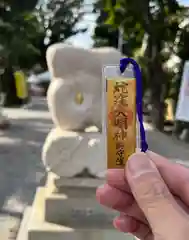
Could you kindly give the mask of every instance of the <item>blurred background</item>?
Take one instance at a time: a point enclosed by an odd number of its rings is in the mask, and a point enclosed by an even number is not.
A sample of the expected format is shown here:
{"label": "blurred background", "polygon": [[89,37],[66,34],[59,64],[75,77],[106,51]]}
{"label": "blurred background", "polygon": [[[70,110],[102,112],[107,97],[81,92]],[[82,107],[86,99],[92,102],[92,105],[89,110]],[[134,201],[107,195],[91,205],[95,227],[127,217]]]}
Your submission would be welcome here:
{"label": "blurred background", "polygon": [[[144,91],[144,104],[145,112],[148,118],[156,128],[162,131],[175,132],[178,136],[183,130],[180,121],[174,121],[174,117],[178,99],[183,71],[185,61],[189,59],[189,49],[188,45],[189,39],[189,9],[187,0],[144,0],[146,1],[135,0],[131,1],[123,0],[43,0],[17,1],[9,0],[0,1],[0,78],[2,97],[1,104],[5,106],[19,106],[31,100],[29,95],[40,95],[45,96],[48,88],[49,82],[51,77],[47,69],[45,57],[46,49],[52,44],[58,42],[66,42],[72,45],[86,48],[106,46],[111,46],[117,48],[127,56],[135,58],[140,64],[142,68]],[[19,99],[18,94],[16,94],[16,82],[15,78],[21,76],[15,76],[16,72],[21,73],[27,78],[28,93],[24,101]],[[188,128],[185,122],[184,128]],[[185,135],[185,140],[189,137]]]}
{"label": "blurred background", "polygon": [[[188,149],[189,133],[189,0],[38,0],[0,0],[0,238],[4,240],[9,239],[15,239],[25,206],[32,204],[36,187],[45,183],[46,171],[41,160],[41,151],[46,137],[53,125],[46,101],[46,94],[52,77],[48,71],[45,57],[47,48],[52,44],[59,42],[65,42],[71,45],[87,48],[110,46],[118,49],[126,56],[133,57],[141,65],[143,80],[143,102],[145,122],[149,124],[148,141],[151,149],[171,159],[175,159],[187,165],[189,153]],[[183,96],[184,100],[179,103],[179,99]],[[182,109],[182,114],[177,110]],[[3,229],[5,235],[1,235]],[[184,104],[185,108],[180,105]]]}

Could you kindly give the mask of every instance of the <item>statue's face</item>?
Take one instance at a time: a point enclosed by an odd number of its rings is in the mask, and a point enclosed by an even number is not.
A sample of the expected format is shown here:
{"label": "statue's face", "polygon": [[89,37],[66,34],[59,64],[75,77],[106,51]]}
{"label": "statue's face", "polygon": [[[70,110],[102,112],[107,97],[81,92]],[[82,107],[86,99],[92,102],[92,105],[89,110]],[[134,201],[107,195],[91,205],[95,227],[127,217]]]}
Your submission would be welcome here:
{"label": "statue's face", "polygon": [[47,61],[49,69],[53,78],[48,91],[48,102],[50,111],[51,111],[54,122],[66,130],[83,130],[89,126],[94,125],[101,129],[101,111],[102,104],[101,100],[102,90],[102,86],[101,82],[102,76],[102,65],[109,63],[110,64],[114,64],[118,62],[120,53],[116,52],[118,50],[106,49],[100,49],[87,50],[80,48],[76,48],[63,44],[54,44],[47,51]]}
{"label": "statue's face", "polygon": [[[99,73],[94,74],[89,74],[85,68],[79,71],[70,70],[70,74],[68,74],[68,68],[67,73],[65,77],[57,78],[54,77],[50,85],[48,92],[48,103],[54,122],[59,125],[62,129],[67,130],[76,130],[83,131],[87,127],[94,125],[101,129],[101,79],[98,75]],[[100,71],[102,69],[99,67]]]}

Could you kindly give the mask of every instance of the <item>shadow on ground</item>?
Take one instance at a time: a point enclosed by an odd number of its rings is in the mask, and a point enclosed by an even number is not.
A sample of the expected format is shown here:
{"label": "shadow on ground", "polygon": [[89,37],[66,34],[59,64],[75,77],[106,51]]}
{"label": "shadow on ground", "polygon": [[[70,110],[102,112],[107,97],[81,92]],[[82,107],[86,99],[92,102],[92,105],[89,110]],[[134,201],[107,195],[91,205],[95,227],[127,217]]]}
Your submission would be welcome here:
{"label": "shadow on ground", "polygon": [[164,134],[155,130],[151,131],[147,131],[147,137],[149,146],[149,150],[150,150],[168,158],[168,159],[177,160],[187,164],[187,163],[189,159],[189,144],[184,142],[180,141],[174,137]]}
{"label": "shadow on ground", "polygon": [[32,204],[36,188],[40,185],[44,185],[46,177],[45,169],[42,163],[41,158],[41,152],[44,141],[48,133],[52,127],[52,122],[50,119],[46,119],[38,117],[30,119],[29,118],[19,119],[13,119],[12,121],[13,125],[9,130],[4,132],[0,132],[0,201],[0,205],[1,213],[17,216],[22,213],[25,206],[29,204],[30,205]]}

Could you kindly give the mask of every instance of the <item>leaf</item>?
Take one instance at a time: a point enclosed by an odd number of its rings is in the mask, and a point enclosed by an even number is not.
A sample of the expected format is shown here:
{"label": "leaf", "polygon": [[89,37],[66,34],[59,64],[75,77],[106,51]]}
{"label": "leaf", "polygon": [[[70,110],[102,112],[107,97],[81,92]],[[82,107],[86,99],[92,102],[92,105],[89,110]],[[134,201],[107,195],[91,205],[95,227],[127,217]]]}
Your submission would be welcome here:
{"label": "leaf", "polygon": [[115,19],[115,18],[113,14],[111,15],[110,16],[105,22],[105,24],[110,25],[114,25],[115,21],[114,23]]}

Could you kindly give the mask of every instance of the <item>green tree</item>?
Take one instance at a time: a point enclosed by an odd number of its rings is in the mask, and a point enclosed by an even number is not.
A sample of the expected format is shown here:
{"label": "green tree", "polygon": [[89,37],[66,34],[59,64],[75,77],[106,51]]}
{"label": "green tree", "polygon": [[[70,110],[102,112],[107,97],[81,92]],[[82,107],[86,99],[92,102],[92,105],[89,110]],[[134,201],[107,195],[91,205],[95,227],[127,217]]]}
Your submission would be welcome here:
{"label": "green tree", "polygon": [[36,0],[26,2],[22,4],[20,4],[24,1],[15,1],[9,0],[5,1],[0,1],[0,37],[1,53],[1,57],[4,58],[4,64],[18,67],[29,67],[32,62],[33,57],[40,53],[32,44],[32,39],[36,38],[42,29],[41,30],[40,25],[33,11],[34,8],[37,2]]}
{"label": "green tree", "polygon": [[189,12],[187,8],[184,8],[182,14],[180,17],[180,25],[178,29],[177,34],[176,40],[173,46],[175,55],[179,57],[180,58],[180,62],[181,63],[177,64],[176,69],[177,71],[175,77],[173,78],[172,85],[172,89],[171,93],[174,100],[175,98],[175,103],[177,103],[178,95],[179,95],[180,85],[182,77],[184,64],[189,58],[189,49],[188,45],[189,39],[189,22],[188,20],[189,16]]}
{"label": "green tree", "polygon": [[127,16],[128,12],[126,5],[125,7],[126,2],[122,1],[98,0],[94,7],[95,11],[99,12],[99,16],[97,19],[96,26],[93,38],[95,42],[95,46],[109,46],[118,47],[119,35],[119,30],[121,26],[124,30],[122,52],[126,55],[132,56],[138,47],[139,48],[141,45],[144,34],[144,32],[139,21],[131,15]]}
{"label": "green tree", "polygon": [[34,9],[38,2],[38,0],[27,0],[29,1],[21,0],[0,0],[0,7],[2,8],[6,8],[7,6],[9,10],[10,8],[10,10],[15,12],[15,11],[19,12],[30,11]]}
{"label": "green tree", "polygon": [[45,34],[41,34],[41,36],[36,39],[35,43],[40,50],[41,54],[41,64],[46,68],[46,59],[45,61],[46,50],[50,45],[59,42],[63,42],[70,37],[75,35],[81,32],[85,32],[88,28],[78,28],[77,26],[80,21],[83,17],[85,13],[83,11],[83,0],[63,0],[65,1],[57,0],[50,0],[43,2],[37,6],[37,14],[39,21],[43,24]]}
{"label": "green tree", "polygon": [[[172,77],[171,85],[170,94],[174,102],[174,109],[176,112],[176,108],[179,95],[181,82],[184,68],[184,64],[189,58],[189,50],[188,46],[189,38],[189,23],[188,19],[189,15],[189,11],[186,7],[183,12],[179,17],[180,23],[177,34],[177,37],[174,46],[174,54],[180,58],[180,62],[176,64],[175,64],[174,68],[175,70],[175,74],[173,78]],[[185,128],[189,129],[189,124],[185,122],[177,121],[175,123],[174,133],[178,136],[181,134],[183,129]],[[186,141],[188,138],[188,134],[184,136]]]}
{"label": "green tree", "polygon": [[82,31],[83,33],[87,28],[77,29],[77,24],[82,18],[84,14],[82,11],[83,0],[69,0],[61,1],[55,0],[44,1],[36,6],[37,0],[31,0],[26,3],[22,0],[21,2],[11,0],[7,0],[5,3],[0,1],[0,44],[2,45],[4,50],[1,54],[5,53],[6,59],[8,59],[9,64],[13,66],[26,67],[30,68],[35,63],[40,63],[45,67],[45,54],[48,46],[54,43],[64,41],[70,37]]}
{"label": "green tree", "polygon": [[97,18],[96,22],[96,26],[94,31],[94,35],[92,37],[94,41],[94,47],[110,46],[116,48],[117,48],[118,44],[118,39],[119,31],[112,26],[111,25],[107,25],[106,22],[108,18],[108,11],[106,11],[105,6],[105,4],[103,0],[98,0],[95,4],[94,2],[93,11],[93,12],[99,15]]}
{"label": "green tree", "polygon": [[129,42],[133,38],[138,40],[139,45],[145,31],[148,36],[146,50],[144,54],[145,64],[147,68],[148,86],[151,94],[152,114],[153,123],[159,130],[163,130],[164,124],[164,111],[165,107],[164,102],[168,92],[170,79],[164,65],[171,55],[171,50],[174,44],[179,27],[179,23],[178,14],[182,13],[183,9],[176,0],[146,0],[142,1],[138,0],[128,1],[130,0],[117,0],[116,6],[112,6],[112,2],[110,0],[106,0],[109,11],[109,19],[110,23],[117,27],[121,25],[124,26],[125,31],[125,35],[127,35]]}
{"label": "green tree", "polygon": [[13,73],[18,68],[24,69],[28,69],[32,67],[40,53],[40,51],[36,48],[32,42],[33,39],[37,38],[43,29],[40,24],[35,13],[35,6],[37,2],[36,0],[28,1],[29,2],[8,0],[6,1],[0,1],[0,42],[1,48],[0,52],[1,64],[1,68],[4,67],[4,73],[1,77],[2,84],[3,88],[2,90],[6,93],[5,101],[5,105],[10,105],[18,103],[18,99],[16,95],[15,84]]}

